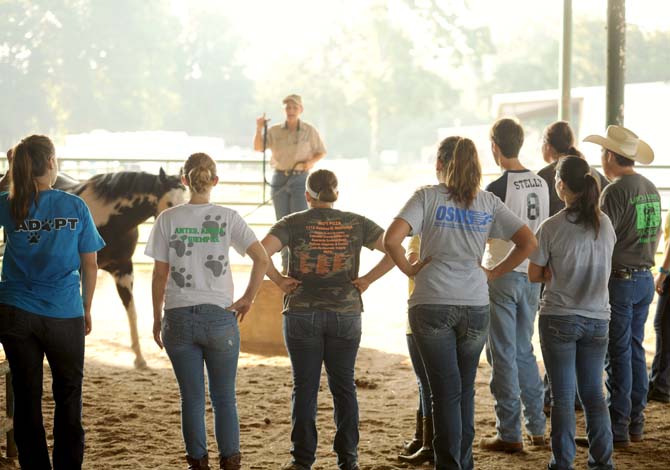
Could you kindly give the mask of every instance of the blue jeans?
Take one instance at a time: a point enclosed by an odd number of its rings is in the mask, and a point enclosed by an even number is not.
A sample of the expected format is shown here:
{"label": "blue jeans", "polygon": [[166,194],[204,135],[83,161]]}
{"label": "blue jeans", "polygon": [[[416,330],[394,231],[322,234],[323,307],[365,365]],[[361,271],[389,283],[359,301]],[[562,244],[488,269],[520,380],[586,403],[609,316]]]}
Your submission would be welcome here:
{"label": "blue jeans", "polygon": [[645,324],[648,316],[649,306],[653,300],[654,290],[654,282],[650,271],[634,272],[632,279],[623,279],[611,278],[609,282],[609,292],[611,308],[611,321],[610,326],[606,384],[608,392],[609,406],[612,422],[612,429],[615,441],[629,441],[629,434],[642,435],[644,428],[644,409],[647,403],[648,381],[645,353],[643,345]]}
{"label": "blue jeans", "polygon": [[656,352],[652,363],[649,381],[649,388],[654,390],[658,395],[670,396],[670,278],[667,277],[663,285],[664,289],[663,294],[659,296],[654,321],[654,327],[656,335]]}
{"label": "blue jeans", "polygon": [[315,460],[318,437],[316,425],[317,403],[322,363],[325,364],[329,386],[333,399],[336,430],[333,448],[337,455],[338,468],[342,470],[352,470],[357,463],[357,448],[359,440],[359,419],[354,372],[355,363],[361,337],[361,313],[309,312],[294,312],[290,311],[284,314],[283,323],[283,332],[293,371],[291,451],[294,463],[301,468],[310,469]]}
{"label": "blue jeans", "polygon": [[411,328],[425,366],[430,386],[433,412],[435,464],[435,469],[472,470],[474,466],[472,451],[472,444],[474,436],[474,411],[475,379],[480,356],[488,334],[490,311],[489,306],[418,305],[409,309],[409,319]]}
{"label": "blue jeans", "polygon": [[84,316],[63,319],[34,314],[3,303],[0,307],[0,338],[10,366],[14,396],[14,430],[20,468],[34,470],[51,470],[51,466],[42,415],[43,369],[44,356],[48,360],[52,377],[52,389],[55,406],[53,430],[53,469],[58,470],[76,470],[81,468],[83,462],[85,433],[82,424],[82,389],[84,365],[85,333]]}
{"label": "blue jeans", "polygon": [[[291,174],[287,175],[279,171],[274,171],[271,182],[271,195],[275,211],[276,219],[278,220],[287,215],[308,209],[305,195],[306,189],[307,172],[299,174]],[[285,271],[288,266],[288,252],[286,248],[281,250],[282,263],[282,267]]]}
{"label": "blue jeans", "polygon": [[406,337],[409,355],[417,380],[419,395],[419,410],[422,417],[428,417],[432,416],[432,410],[430,388],[424,364],[414,338],[412,334],[407,334]]}
{"label": "blue jeans", "polygon": [[162,337],[166,351],[171,361],[180,390],[181,404],[182,431],[187,453],[191,457],[199,459],[208,454],[205,421],[205,392],[204,367],[207,368],[210,397],[214,413],[215,435],[220,455],[227,457],[240,453],[239,424],[236,401],[235,385],[240,343],[238,326],[234,313],[215,305],[203,304],[194,306],[166,309],[162,324]]}
{"label": "blue jeans", "polygon": [[532,345],[535,318],[539,300],[540,284],[530,282],[526,274],[518,272],[511,272],[488,284],[491,304],[491,319],[489,335],[487,343],[487,358],[492,367],[490,387],[495,403],[497,437],[507,442],[522,442],[521,421],[521,403],[524,407],[524,421],[527,432],[533,436],[544,436],[546,424],[546,418],[543,412],[544,391]]}
{"label": "blue jeans", "polygon": [[614,468],[612,461],[613,443],[610,418],[603,392],[603,371],[608,341],[608,321],[592,319],[576,315],[570,316],[541,315],[539,321],[540,342],[552,393],[551,424],[551,436],[552,456],[548,469],[553,470],[572,470],[576,451],[574,438],[575,432],[575,377],[585,416],[587,437],[589,442],[588,465],[589,470],[608,470]]}

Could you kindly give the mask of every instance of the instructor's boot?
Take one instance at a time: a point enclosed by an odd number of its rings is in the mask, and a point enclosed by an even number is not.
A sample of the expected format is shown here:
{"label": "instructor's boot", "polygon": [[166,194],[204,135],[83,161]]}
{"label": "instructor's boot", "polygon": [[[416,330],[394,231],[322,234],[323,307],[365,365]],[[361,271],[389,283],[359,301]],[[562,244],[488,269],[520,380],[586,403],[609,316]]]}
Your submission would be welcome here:
{"label": "instructor's boot", "polygon": [[433,437],[434,437],[432,416],[430,417],[424,417],[422,429],[423,433],[423,446],[411,456],[407,456],[399,455],[399,461],[415,465],[421,465],[426,462],[434,462]]}
{"label": "instructor's boot", "polygon": [[200,459],[196,459],[186,455],[186,459],[189,466],[188,467],[189,470],[210,470],[208,459],[208,455],[206,455]]}
{"label": "instructor's boot", "polygon": [[417,410],[416,413],[415,432],[414,437],[411,441],[405,441],[403,446],[403,450],[399,456],[407,457],[412,455],[418,451],[422,447],[423,443],[423,419],[420,410]]}

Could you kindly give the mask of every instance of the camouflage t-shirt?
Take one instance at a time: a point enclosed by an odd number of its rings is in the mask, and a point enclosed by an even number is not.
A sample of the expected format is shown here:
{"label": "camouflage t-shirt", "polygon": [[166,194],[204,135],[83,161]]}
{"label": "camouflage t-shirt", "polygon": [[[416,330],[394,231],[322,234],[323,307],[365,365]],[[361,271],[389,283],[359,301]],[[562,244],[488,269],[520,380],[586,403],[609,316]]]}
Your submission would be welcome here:
{"label": "camouflage t-shirt", "polygon": [[612,269],[651,267],[655,265],[655,255],[662,231],[661,214],[661,202],[659,193],[653,183],[643,176],[636,174],[622,176],[603,190],[600,201],[601,209],[610,217],[616,233],[617,238],[613,255]]}
{"label": "camouflage t-shirt", "polygon": [[373,249],[374,243],[383,233],[383,229],[370,220],[357,214],[328,208],[314,208],[289,215],[281,219],[268,232],[279,239],[289,250],[289,276],[301,281],[301,285],[292,294],[284,296],[284,310],[299,311],[323,311],[345,313],[357,313],[363,310],[361,295],[351,282],[358,277],[361,250],[363,246]]}

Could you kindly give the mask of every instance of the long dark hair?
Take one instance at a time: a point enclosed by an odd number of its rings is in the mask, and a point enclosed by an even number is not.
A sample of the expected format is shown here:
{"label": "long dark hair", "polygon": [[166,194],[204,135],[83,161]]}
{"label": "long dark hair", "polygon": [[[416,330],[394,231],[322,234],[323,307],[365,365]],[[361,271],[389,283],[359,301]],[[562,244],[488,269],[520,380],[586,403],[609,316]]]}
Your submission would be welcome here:
{"label": "long dark hair", "polygon": [[546,127],[543,137],[544,142],[551,146],[557,153],[560,156],[572,155],[584,158],[584,156],[575,146],[575,138],[574,133],[568,122],[564,121],[557,121]]}
{"label": "long dark hair", "polygon": [[28,215],[32,203],[37,204],[39,192],[37,183],[35,179],[47,173],[49,160],[55,157],[55,148],[52,142],[48,137],[41,135],[32,135],[23,139],[19,144],[14,147],[12,154],[12,161],[9,169],[10,181],[9,196],[11,216],[16,224],[22,222]]}
{"label": "long dark hair", "polygon": [[598,182],[592,174],[589,166],[587,162],[579,157],[575,156],[567,156],[558,162],[556,170],[556,175],[568,188],[577,198],[572,204],[568,205],[565,209],[568,213],[575,214],[574,223],[583,225],[588,228],[593,228],[597,239],[600,227],[600,210],[599,205],[600,187]]}
{"label": "long dark hair", "polygon": [[471,205],[479,190],[482,174],[477,152],[475,145],[472,140],[465,138],[459,138],[455,146],[452,158],[447,165],[445,177],[445,184],[450,192],[451,199],[467,207]]}

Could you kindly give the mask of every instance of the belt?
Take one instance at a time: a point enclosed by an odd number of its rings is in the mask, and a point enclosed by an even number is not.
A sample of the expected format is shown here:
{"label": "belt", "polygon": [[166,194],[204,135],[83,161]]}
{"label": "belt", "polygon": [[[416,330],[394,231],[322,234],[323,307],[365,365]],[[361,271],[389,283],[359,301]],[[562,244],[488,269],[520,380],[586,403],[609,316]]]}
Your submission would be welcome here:
{"label": "belt", "polygon": [[624,268],[620,269],[612,270],[611,275],[612,278],[623,279],[631,279],[635,273],[642,272],[646,272],[650,271],[650,267],[641,267],[639,268]]}
{"label": "belt", "polygon": [[308,172],[306,171],[308,170],[283,170],[275,169],[275,172],[280,173],[286,176],[295,175],[300,175]]}

